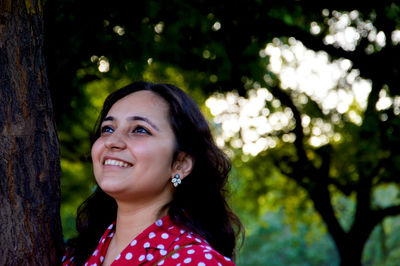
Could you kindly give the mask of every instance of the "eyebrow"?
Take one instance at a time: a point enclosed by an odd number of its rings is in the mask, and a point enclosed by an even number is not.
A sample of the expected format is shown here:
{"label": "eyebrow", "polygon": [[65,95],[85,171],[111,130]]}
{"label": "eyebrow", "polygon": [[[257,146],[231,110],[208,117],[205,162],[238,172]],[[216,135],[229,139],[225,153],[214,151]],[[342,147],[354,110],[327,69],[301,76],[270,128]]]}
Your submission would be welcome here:
{"label": "eyebrow", "polygon": [[[151,121],[147,118],[142,116],[131,116],[126,119],[129,121],[143,121],[145,122],[158,131],[160,131],[160,129]],[[116,119],[112,116],[106,116],[103,121],[115,121]]]}

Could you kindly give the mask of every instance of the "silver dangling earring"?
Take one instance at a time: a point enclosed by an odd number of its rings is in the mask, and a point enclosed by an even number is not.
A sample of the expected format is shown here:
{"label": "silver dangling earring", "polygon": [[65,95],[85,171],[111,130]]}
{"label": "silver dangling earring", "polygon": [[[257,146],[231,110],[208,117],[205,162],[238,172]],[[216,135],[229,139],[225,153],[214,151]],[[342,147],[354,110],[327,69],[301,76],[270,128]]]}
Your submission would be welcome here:
{"label": "silver dangling earring", "polygon": [[171,182],[173,183],[174,187],[177,187],[180,183],[181,185],[181,181],[180,176],[181,175],[177,174],[172,178]]}

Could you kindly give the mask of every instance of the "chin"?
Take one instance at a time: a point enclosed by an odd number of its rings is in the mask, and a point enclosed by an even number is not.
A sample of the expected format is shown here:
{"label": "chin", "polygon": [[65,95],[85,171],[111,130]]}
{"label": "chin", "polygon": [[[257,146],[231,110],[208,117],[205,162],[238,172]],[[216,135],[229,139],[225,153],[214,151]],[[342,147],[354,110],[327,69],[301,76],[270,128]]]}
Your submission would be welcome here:
{"label": "chin", "polygon": [[106,193],[111,196],[115,195],[116,194],[120,193],[124,190],[123,189],[120,184],[115,184],[107,182],[101,182],[103,183],[98,183],[100,188]]}

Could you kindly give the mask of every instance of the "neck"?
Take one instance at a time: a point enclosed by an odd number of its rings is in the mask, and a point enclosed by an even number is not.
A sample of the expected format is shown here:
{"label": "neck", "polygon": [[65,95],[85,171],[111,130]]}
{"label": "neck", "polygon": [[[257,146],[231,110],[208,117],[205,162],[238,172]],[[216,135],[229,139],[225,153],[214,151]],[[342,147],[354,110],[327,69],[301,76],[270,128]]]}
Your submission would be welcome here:
{"label": "neck", "polygon": [[134,206],[131,204],[127,204],[123,202],[117,202],[118,206],[116,222],[114,235],[113,239],[114,245],[117,250],[122,250],[137,236],[145,229],[155,222],[157,220],[165,216],[168,212],[168,208],[164,208],[164,203],[155,204],[149,205],[151,206],[145,205]]}

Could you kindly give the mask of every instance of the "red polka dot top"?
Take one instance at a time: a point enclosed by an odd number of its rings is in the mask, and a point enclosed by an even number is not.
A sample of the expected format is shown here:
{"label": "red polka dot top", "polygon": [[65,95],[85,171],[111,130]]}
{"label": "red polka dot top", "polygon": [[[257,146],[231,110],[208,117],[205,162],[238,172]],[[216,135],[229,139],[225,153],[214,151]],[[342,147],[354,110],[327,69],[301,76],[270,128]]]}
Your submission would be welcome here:
{"label": "red polka dot top", "polygon": [[[220,254],[211,247],[205,240],[191,232],[187,232],[173,223],[168,215],[154,223],[137,236],[113,261],[112,266],[125,265],[163,265],[167,266],[174,265],[194,265],[198,266],[219,265],[228,266],[235,265],[231,259]],[[98,266],[102,264],[115,230],[115,223],[112,223],[107,229],[101,238],[97,247],[84,265],[87,266]],[[73,256],[67,259],[67,255],[63,257],[63,266],[75,265]]]}

